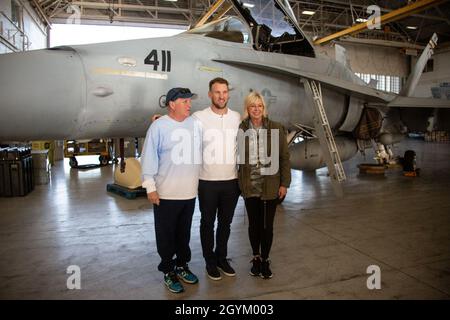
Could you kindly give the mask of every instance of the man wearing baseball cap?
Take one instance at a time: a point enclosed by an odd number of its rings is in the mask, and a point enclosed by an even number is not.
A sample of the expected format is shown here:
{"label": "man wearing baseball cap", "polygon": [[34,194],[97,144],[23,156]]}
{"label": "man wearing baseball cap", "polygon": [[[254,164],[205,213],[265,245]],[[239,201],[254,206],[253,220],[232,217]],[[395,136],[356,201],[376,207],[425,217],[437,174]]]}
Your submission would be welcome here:
{"label": "man wearing baseball cap", "polygon": [[198,282],[198,277],[189,270],[188,263],[191,258],[191,252],[189,244],[192,219],[198,187],[200,164],[196,159],[201,159],[201,129],[190,115],[191,101],[196,95],[187,88],[176,87],[169,90],[166,96],[166,105],[168,109],[168,113],[152,123],[147,133],[141,159],[143,182],[143,187],[146,188],[149,201],[153,204],[156,241],[158,253],[162,259],[157,269],[164,273],[164,283],[171,292],[179,293],[185,290],[179,279],[186,283],[193,284]]}

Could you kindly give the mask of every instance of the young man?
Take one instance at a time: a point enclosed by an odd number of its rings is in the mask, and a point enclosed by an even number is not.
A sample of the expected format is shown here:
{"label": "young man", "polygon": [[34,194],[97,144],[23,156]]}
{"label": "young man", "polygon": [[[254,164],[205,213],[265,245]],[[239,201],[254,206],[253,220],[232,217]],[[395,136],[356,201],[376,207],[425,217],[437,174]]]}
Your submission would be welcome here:
{"label": "young man", "polygon": [[149,201],[153,204],[156,241],[158,253],[162,259],[157,269],[164,273],[164,282],[170,291],[176,293],[185,291],[179,279],[187,283],[194,284],[198,282],[198,278],[189,270],[188,263],[191,258],[191,251],[189,246],[191,225],[197,193],[201,156],[201,130],[194,119],[190,117],[191,99],[194,95],[186,88],[173,88],[166,94],[166,104],[168,108],[168,115],[162,116],[156,121],[152,123],[147,133],[141,161],[143,178],[143,185],[146,189]]}
{"label": "young man", "polygon": [[[227,106],[229,98],[229,89],[227,80],[220,78],[216,78],[210,81],[208,95],[211,100],[211,106],[203,110],[194,113],[193,116],[201,122],[203,134],[203,161],[200,173],[199,190],[199,199],[201,215],[200,232],[203,254],[205,260],[208,277],[213,280],[221,280],[220,269],[226,276],[235,276],[235,271],[229,264],[227,258],[227,244],[235,208],[240,194],[237,178],[236,153],[236,138],[240,121],[240,113],[230,110]],[[216,233],[214,236],[214,226],[217,214],[218,223]]]}

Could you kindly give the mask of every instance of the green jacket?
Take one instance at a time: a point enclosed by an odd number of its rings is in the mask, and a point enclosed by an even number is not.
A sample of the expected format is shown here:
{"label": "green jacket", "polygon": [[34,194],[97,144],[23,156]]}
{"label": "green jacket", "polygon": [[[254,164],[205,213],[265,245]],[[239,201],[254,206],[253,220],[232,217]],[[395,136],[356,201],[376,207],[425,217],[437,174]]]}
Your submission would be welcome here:
{"label": "green jacket", "polygon": [[[266,154],[270,157],[272,148],[271,139],[272,130],[277,129],[279,130],[279,139],[278,143],[279,149],[279,166],[277,172],[272,175],[263,175],[263,182],[261,200],[270,200],[277,199],[280,185],[287,188],[290,186],[291,178],[289,155],[286,134],[284,128],[280,123],[272,121],[267,118],[263,118],[263,128],[267,129],[267,150]],[[250,177],[249,150],[249,139],[246,137],[244,141],[243,134],[250,128],[249,117],[240,123],[238,137],[238,153],[244,155],[244,150],[240,150],[245,145],[245,160],[240,158],[239,161],[239,168],[238,172],[239,184],[243,197],[247,198],[249,194],[251,186]]]}

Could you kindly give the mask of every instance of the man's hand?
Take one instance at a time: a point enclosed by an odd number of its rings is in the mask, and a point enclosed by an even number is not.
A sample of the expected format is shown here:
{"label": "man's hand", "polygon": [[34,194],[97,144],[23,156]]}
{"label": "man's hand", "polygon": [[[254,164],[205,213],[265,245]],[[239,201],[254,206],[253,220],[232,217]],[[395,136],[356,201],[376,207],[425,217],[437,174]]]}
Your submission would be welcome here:
{"label": "man's hand", "polygon": [[163,115],[160,114],[154,114],[151,119],[151,122],[154,122],[155,121]]}
{"label": "man's hand", "polygon": [[153,204],[159,205],[160,203],[159,195],[158,195],[157,191],[153,191],[155,192],[147,193],[147,197],[149,201]]}
{"label": "man's hand", "polygon": [[286,196],[287,192],[287,188],[283,186],[280,186],[279,189],[278,193],[279,199],[283,199]]}

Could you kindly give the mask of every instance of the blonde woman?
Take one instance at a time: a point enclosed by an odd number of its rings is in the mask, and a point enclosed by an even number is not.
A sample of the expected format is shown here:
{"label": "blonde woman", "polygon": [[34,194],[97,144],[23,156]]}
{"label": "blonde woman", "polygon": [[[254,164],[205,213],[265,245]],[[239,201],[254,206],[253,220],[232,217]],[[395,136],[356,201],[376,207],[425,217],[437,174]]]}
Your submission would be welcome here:
{"label": "blonde woman", "polygon": [[269,119],[263,97],[260,93],[253,91],[244,100],[244,118],[241,123],[238,137],[239,157],[239,169],[238,174],[240,187],[247,211],[249,223],[248,234],[253,253],[252,266],[250,273],[253,276],[259,276],[265,279],[272,278],[269,256],[273,238],[273,223],[277,205],[279,200],[285,197],[291,180],[289,157],[289,153],[284,129],[282,125]]}

